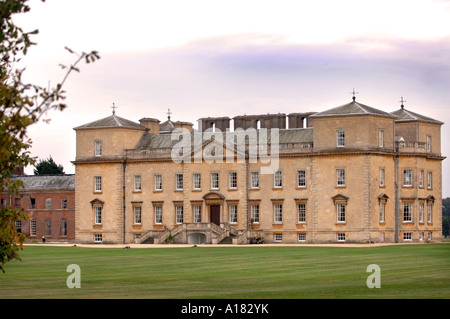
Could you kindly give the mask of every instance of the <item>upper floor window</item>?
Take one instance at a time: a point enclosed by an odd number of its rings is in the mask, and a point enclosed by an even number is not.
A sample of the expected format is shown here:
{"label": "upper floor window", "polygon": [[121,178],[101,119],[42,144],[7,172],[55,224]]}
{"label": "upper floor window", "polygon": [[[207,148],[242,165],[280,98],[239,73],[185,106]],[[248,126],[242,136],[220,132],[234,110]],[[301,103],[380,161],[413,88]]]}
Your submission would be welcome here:
{"label": "upper floor window", "polygon": [[341,130],[338,130],[337,132],[336,130],[337,147],[344,147],[345,145],[345,131]]}
{"label": "upper floor window", "polygon": [[46,198],[45,201],[45,207],[46,209],[50,209],[51,207],[51,198]]}
{"label": "upper floor window", "polygon": [[299,170],[297,173],[297,187],[306,187],[306,171],[304,170]]}
{"label": "upper floor window", "polygon": [[102,190],[102,180],[101,176],[94,176],[94,191],[97,192],[101,192]]}
{"label": "upper floor window", "polygon": [[235,172],[231,172],[229,175],[229,188],[234,189],[238,188],[237,187],[237,173]]}
{"label": "upper floor window", "polygon": [[424,170],[420,170],[419,175],[419,187],[424,187]]}
{"label": "upper floor window", "polygon": [[219,173],[211,173],[211,189],[219,189]]}
{"label": "upper floor window", "polygon": [[428,172],[427,187],[429,189],[433,188],[432,187],[432,172]]}
{"label": "upper floor window", "polygon": [[413,174],[412,176],[412,170],[408,169],[405,169],[403,175],[403,186],[410,186],[414,185],[412,183]]}
{"label": "upper floor window", "polygon": [[197,190],[201,189],[201,174],[195,173],[197,174],[193,174],[193,187],[196,191]]}
{"label": "upper floor window", "polygon": [[275,171],[274,178],[274,187],[277,188],[282,188],[282,173],[281,171],[277,171],[276,173]]}
{"label": "upper floor window", "polygon": [[382,168],[380,170],[380,185],[378,186],[383,187],[385,186],[385,170],[386,169]]}
{"label": "upper floor window", "polygon": [[346,185],[345,178],[345,169],[338,169],[336,170],[337,180],[337,186],[344,186]]}
{"label": "upper floor window", "polygon": [[259,172],[251,172],[251,188],[259,188]]}
{"label": "upper floor window", "polygon": [[183,190],[183,175],[181,174],[176,174],[176,190]]}
{"label": "upper floor window", "polygon": [[155,190],[157,191],[161,191],[162,189],[162,176],[158,174],[156,175],[154,175]]}
{"label": "upper floor window", "polygon": [[378,132],[378,146],[380,147],[384,147],[384,130],[381,130],[381,128]]}
{"label": "upper floor window", "polygon": [[428,153],[429,151],[430,153],[432,149],[431,145],[431,142],[432,140],[430,135],[427,135],[427,140],[426,145]]}
{"label": "upper floor window", "polygon": [[100,141],[95,141],[95,156],[102,156],[102,142]]}
{"label": "upper floor window", "polygon": [[136,175],[135,177],[134,175],[134,190],[136,191],[140,191],[142,190],[141,183],[141,177],[140,175]]}
{"label": "upper floor window", "polygon": [[67,207],[67,198],[61,198],[61,207],[62,209],[66,209]]}

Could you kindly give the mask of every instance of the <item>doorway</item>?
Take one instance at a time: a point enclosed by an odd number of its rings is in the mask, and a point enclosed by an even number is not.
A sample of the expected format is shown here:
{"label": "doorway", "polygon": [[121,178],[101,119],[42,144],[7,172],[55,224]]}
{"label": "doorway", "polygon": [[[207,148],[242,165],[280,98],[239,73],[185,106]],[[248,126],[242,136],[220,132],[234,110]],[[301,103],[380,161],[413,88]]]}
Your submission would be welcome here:
{"label": "doorway", "polygon": [[219,226],[220,226],[220,205],[210,205],[210,222],[215,224]]}

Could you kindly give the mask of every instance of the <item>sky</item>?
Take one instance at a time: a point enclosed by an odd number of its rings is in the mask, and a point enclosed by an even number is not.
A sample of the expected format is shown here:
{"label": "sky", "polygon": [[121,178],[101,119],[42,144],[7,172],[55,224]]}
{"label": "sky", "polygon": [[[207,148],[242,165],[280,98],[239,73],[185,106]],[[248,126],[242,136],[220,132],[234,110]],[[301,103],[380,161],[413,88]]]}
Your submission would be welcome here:
{"label": "sky", "polygon": [[[66,73],[58,64],[70,65],[77,57],[64,50],[66,46],[77,52],[98,51],[102,59],[94,63],[80,65],[80,73],[71,73],[65,85],[67,110],[48,112],[49,124],[42,122],[30,127],[28,136],[33,140],[32,155],[42,159],[52,156],[55,162],[64,166],[66,173],[74,173],[75,145],[75,127],[111,115],[113,102],[117,115],[136,122],[143,117],[158,118],[162,122],[167,119],[167,110],[172,111],[171,119],[196,123],[197,119],[210,116],[234,116],[246,114],[284,113],[321,111],[350,102],[353,88],[357,93],[357,101],[390,113],[400,108],[400,99],[406,100],[404,108],[449,123],[442,126],[442,155],[450,155],[450,115],[448,111],[450,96],[450,0],[316,0],[312,1],[262,0],[219,1],[211,0],[129,0],[125,1],[107,0],[30,0],[31,12],[18,15],[13,19],[27,32],[38,28],[40,33],[33,38],[36,44],[22,61],[26,67],[24,81],[48,87],[60,82]],[[450,197],[450,162],[443,160],[443,197]],[[25,172],[32,175],[34,167],[27,167]]]}

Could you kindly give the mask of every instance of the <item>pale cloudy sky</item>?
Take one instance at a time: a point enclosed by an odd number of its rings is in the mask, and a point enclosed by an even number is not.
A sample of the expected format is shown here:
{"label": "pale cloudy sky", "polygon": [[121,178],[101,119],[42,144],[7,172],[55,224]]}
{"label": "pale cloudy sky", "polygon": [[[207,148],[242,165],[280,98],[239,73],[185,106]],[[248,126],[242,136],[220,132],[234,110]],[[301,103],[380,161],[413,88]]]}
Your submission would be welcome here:
{"label": "pale cloudy sky", "polygon": [[[322,111],[351,101],[350,91],[355,88],[359,102],[390,112],[400,108],[400,98],[404,96],[406,108],[448,123],[442,127],[442,154],[450,154],[449,132],[450,114],[447,110],[450,98],[450,0],[316,0],[312,1],[260,0],[221,1],[207,0],[129,0],[125,1],[107,0],[31,0],[32,12],[16,17],[16,21],[27,30],[40,29],[34,40],[38,43],[23,60],[27,67],[25,80],[45,86],[60,81],[64,74],[57,64],[68,64],[75,59],[64,49],[65,45],[77,51],[98,50],[102,58],[93,65],[81,65],[81,73],[71,75],[66,85],[68,109],[48,114],[51,124],[40,123],[29,130],[29,135],[33,140],[32,154],[42,159],[52,155],[56,162],[63,165],[67,173],[74,173],[74,168],[70,161],[75,159],[75,133],[72,128],[110,115],[112,102],[119,107],[115,114],[137,122],[141,117],[153,117],[164,121],[169,107],[174,120],[195,122],[198,118],[210,116],[232,116],[248,114]],[[443,197],[450,196],[450,163],[443,162]],[[32,175],[32,167],[25,170]]]}

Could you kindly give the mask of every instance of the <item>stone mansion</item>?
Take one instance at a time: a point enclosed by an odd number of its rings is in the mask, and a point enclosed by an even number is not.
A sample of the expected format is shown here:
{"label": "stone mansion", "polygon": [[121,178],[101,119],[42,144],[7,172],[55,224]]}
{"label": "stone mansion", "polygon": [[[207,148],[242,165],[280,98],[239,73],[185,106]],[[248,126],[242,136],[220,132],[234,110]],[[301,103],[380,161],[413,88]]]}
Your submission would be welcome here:
{"label": "stone mansion", "polygon": [[[441,122],[416,113],[404,107],[390,113],[359,103],[354,97],[351,102],[322,112],[252,115],[206,118],[199,119],[199,130],[193,130],[193,123],[168,120],[162,123],[154,118],[141,118],[138,123],[117,116],[114,111],[111,116],[74,128],[76,133],[75,184],[75,240],[80,243],[142,243],[155,244],[167,242],[197,244],[245,244],[255,237],[263,238],[265,243],[318,243],[421,242],[442,241],[442,187]],[[234,132],[244,133],[241,140]]]}

